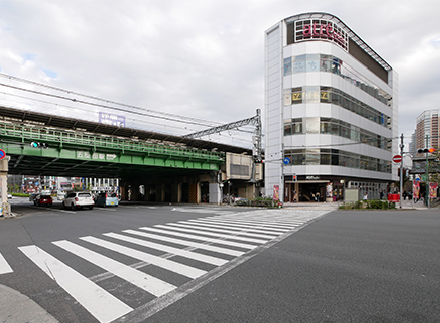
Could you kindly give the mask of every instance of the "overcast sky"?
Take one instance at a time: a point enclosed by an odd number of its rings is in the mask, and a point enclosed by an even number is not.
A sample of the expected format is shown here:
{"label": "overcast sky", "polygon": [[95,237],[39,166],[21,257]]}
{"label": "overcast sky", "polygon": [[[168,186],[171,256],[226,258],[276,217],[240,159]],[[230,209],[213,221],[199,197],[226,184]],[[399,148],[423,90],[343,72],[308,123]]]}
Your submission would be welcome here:
{"label": "overcast sky", "polygon": [[[399,132],[408,137],[415,131],[415,118],[425,110],[440,109],[438,97],[440,93],[440,26],[439,22],[440,0],[342,0],[338,1],[318,0],[309,1],[287,0],[232,0],[202,1],[172,0],[0,0],[0,73],[107,100],[143,108],[143,118],[127,113],[127,126],[142,122],[145,127],[168,133],[187,133],[199,129],[190,119],[180,124],[161,119],[144,117],[153,111],[212,121],[214,125],[231,122],[254,116],[257,108],[264,110],[264,32],[280,20],[299,13],[317,11],[335,14],[388,62],[399,75],[400,96],[399,100],[400,122]],[[65,102],[56,107],[41,105],[38,109],[63,115],[96,119],[99,108]],[[12,98],[3,93],[9,90],[0,85],[0,98],[19,103],[23,94]],[[13,85],[13,81],[1,77],[0,84]],[[88,117],[87,111],[94,111],[93,117]],[[123,115],[123,111],[115,110],[116,114]]]}

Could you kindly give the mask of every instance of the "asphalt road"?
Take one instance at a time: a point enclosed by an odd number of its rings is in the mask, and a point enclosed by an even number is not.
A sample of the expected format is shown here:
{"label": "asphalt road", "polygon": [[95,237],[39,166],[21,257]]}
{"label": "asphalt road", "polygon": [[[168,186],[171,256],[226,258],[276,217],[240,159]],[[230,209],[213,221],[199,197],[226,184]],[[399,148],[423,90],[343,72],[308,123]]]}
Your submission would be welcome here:
{"label": "asphalt road", "polygon": [[[37,246],[111,293],[135,310],[116,318],[115,322],[431,322],[440,322],[440,258],[438,254],[440,243],[440,213],[438,209],[426,211],[333,212],[329,213],[306,210],[278,210],[274,211],[224,208],[153,208],[138,206],[122,206],[118,209],[88,210],[67,213],[56,208],[50,210],[23,207],[27,214],[16,219],[0,220],[0,251],[14,271],[0,275],[0,283],[28,296],[61,322],[97,322],[98,320],[73,297],[51,279],[21,252],[16,248],[31,245]],[[205,270],[207,274],[197,278],[183,277],[157,267],[140,263],[123,254],[117,254],[102,247],[92,248],[97,252],[178,286],[174,291],[157,297],[133,287],[123,279],[110,275],[99,267],[59,248],[53,242],[66,240],[90,249],[89,243],[78,239],[85,236],[100,237],[105,233],[161,225],[194,219],[212,217],[240,221],[246,216],[264,217],[273,225],[278,221],[295,221],[299,224],[289,231],[250,250],[227,246],[228,250],[245,251],[241,256],[222,256],[228,262],[222,266],[203,264],[177,256],[173,258],[184,264]],[[219,256],[215,251],[203,251],[204,255]],[[148,249],[153,254],[163,258],[164,253]],[[129,242],[118,242],[123,246],[130,246]]]}
{"label": "asphalt road", "polygon": [[440,259],[438,255],[440,243],[440,213],[436,210],[420,212],[334,212],[306,227],[218,279],[208,286],[157,314],[149,322],[296,322],[440,322]]}

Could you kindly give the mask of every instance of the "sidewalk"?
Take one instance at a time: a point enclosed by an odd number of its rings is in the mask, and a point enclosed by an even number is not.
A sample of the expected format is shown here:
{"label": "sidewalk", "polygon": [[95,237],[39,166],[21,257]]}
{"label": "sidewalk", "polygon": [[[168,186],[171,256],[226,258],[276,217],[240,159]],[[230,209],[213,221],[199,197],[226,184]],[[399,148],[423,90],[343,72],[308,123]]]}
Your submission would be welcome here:
{"label": "sidewalk", "polygon": [[15,323],[19,322],[38,323],[57,323],[58,321],[31,299],[15,290],[0,284],[0,322],[5,323]]}
{"label": "sidewalk", "polygon": [[[425,204],[423,200],[419,200],[416,204],[413,199],[410,200],[405,200],[401,201],[402,202],[401,209],[407,209],[424,210],[428,210],[428,208]],[[396,203],[396,208],[400,208],[400,202],[399,203]]]}
{"label": "sidewalk", "polygon": [[339,204],[336,200],[336,202],[331,201],[333,202],[286,202],[283,204],[283,208],[286,209],[291,209],[310,210],[336,210],[339,208]]}

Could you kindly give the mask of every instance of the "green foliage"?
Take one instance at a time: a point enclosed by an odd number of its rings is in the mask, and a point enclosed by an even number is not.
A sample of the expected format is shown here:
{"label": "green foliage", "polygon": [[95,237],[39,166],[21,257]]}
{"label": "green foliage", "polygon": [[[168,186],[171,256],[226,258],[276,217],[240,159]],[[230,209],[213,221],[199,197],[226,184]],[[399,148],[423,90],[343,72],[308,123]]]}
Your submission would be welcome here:
{"label": "green foliage", "polygon": [[344,210],[362,209],[371,210],[384,210],[395,209],[395,202],[390,202],[382,200],[367,200],[365,201],[346,202],[341,207],[340,205],[339,209]]}
{"label": "green foliage", "polygon": [[14,196],[23,197],[29,197],[30,194],[26,193],[10,193]]}
{"label": "green foliage", "polygon": [[243,199],[236,201],[235,206],[255,207],[274,208],[278,208],[278,205],[279,201],[277,200],[273,200],[272,198],[268,197],[259,197],[255,199]]}

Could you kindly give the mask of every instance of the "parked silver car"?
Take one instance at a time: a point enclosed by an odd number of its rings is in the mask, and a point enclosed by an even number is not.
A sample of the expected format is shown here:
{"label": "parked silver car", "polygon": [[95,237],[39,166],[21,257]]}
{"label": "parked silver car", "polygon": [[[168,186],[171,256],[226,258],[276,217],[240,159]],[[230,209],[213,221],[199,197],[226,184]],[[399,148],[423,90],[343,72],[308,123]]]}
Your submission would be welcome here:
{"label": "parked silver car", "polygon": [[66,194],[62,203],[62,207],[65,208],[70,208],[73,210],[79,209],[83,207],[88,207],[91,211],[94,207],[95,203],[91,193],[87,191],[74,191]]}

